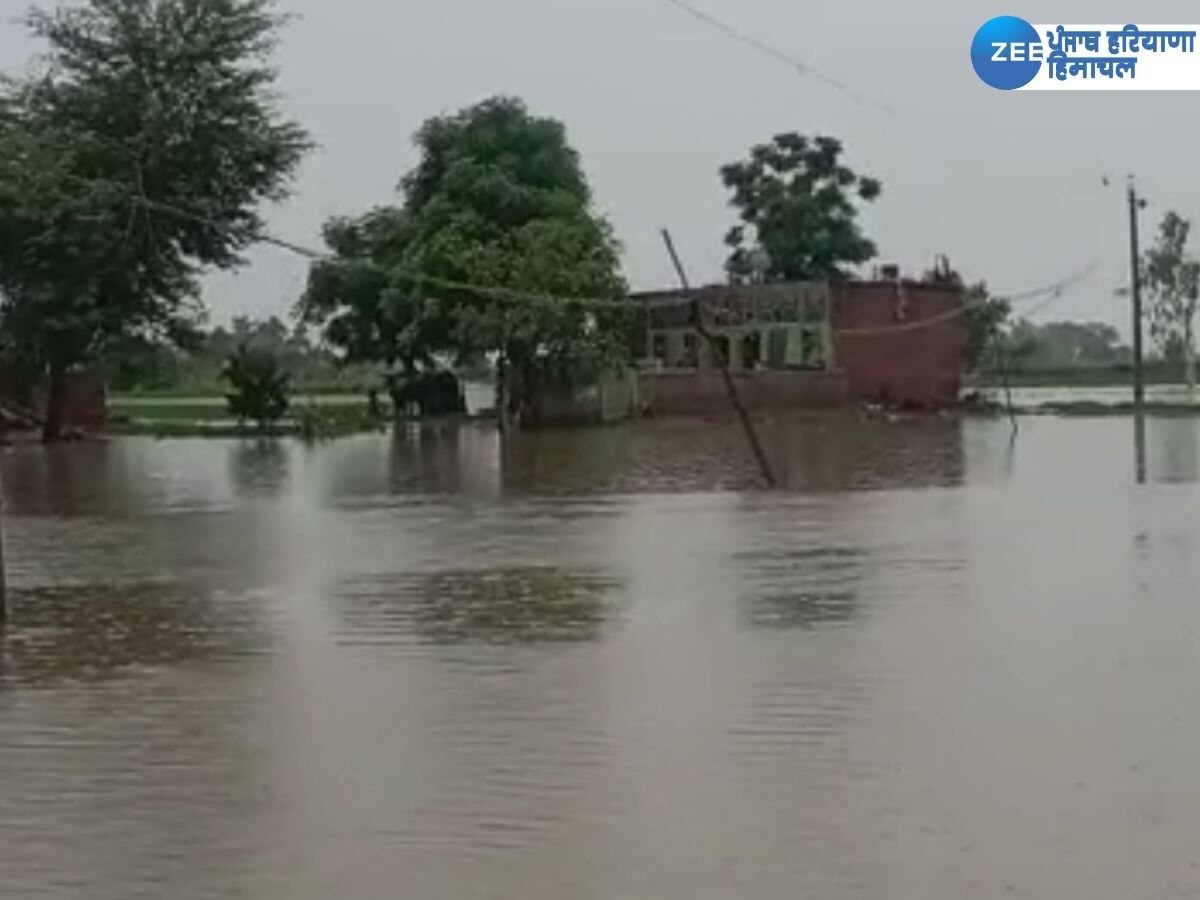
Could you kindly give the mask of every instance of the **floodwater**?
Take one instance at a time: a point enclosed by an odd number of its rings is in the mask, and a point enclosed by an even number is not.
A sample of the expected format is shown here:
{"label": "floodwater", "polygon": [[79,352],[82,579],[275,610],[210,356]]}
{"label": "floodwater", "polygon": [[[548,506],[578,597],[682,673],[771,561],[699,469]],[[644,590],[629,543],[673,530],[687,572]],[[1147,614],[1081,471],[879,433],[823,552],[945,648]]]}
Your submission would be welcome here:
{"label": "floodwater", "polygon": [[502,448],[495,433],[475,427],[358,438],[320,447],[134,439],[1,455],[13,621],[0,641],[0,896],[7,898],[315,898],[914,898],[1179,898],[1200,896],[1200,560],[1200,421],[1149,420],[1140,480],[1131,420],[1029,418],[1013,442],[1007,421],[858,422],[833,418],[766,426],[764,438],[788,489],[763,493],[735,427],[676,422],[518,437]]}

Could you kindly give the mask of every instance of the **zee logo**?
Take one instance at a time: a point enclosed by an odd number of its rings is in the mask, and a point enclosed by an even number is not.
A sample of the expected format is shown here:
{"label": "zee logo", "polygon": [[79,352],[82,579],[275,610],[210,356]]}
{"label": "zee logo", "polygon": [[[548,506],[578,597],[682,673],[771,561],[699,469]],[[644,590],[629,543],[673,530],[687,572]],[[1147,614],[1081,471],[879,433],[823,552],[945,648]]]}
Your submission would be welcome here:
{"label": "zee logo", "polygon": [[1025,20],[1012,16],[1000,16],[987,21],[977,32],[971,46],[972,64],[980,79],[990,86],[1002,90],[1013,90],[1024,86],[1036,77],[1046,56],[1046,50],[1037,31]]}
{"label": "zee logo", "polygon": [[1034,61],[1039,63],[1045,59],[1045,47],[1040,43],[1008,43],[1000,41],[992,43],[993,51],[991,62],[1025,62]]}

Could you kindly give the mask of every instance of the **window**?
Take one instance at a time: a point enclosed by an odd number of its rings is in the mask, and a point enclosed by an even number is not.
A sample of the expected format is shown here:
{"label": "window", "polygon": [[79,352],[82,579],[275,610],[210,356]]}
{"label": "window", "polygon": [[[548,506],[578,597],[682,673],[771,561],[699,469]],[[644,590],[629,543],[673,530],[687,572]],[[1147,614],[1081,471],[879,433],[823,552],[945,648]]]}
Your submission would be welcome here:
{"label": "window", "polygon": [[728,336],[720,335],[715,338],[713,342],[713,347],[714,355],[713,364],[717,366],[724,366],[728,365],[730,357],[730,340]]}
{"label": "window", "polygon": [[652,358],[666,363],[668,356],[668,342],[666,333],[657,332],[652,335],[652,350],[651,354]]}
{"label": "window", "polygon": [[743,336],[741,340],[741,365],[745,370],[756,370],[762,361],[762,340],[759,332],[753,331]]}
{"label": "window", "polygon": [[694,333],[688,333],[684,335],[684,353],[681,365],[687,368],[694,368],[698,366],[697,335]]}

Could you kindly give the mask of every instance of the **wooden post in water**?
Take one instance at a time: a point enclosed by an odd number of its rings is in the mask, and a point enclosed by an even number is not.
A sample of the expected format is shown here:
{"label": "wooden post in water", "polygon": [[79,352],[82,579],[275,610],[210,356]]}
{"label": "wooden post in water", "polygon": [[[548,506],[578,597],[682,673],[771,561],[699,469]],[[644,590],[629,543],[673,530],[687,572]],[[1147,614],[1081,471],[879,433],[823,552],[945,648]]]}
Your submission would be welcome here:
{"label": "wooden post in water", "polygon": [[992,335],[993,347],[997,365],[1002,379],[1002,384],[1005,395],[1006,404],[1012,430],[1014,434],[1019,430],[1019,426],[1013,402],[1011,384],[1006,357],[998,329]]}

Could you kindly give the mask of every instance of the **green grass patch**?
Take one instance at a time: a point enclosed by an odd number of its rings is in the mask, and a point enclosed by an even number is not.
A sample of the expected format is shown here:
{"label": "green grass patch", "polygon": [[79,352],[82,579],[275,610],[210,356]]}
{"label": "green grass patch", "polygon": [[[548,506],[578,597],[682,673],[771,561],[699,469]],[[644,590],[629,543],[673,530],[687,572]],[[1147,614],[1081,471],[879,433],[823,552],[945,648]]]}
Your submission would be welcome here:
{"label": "green grass patch", "polygon": [[[1031,370],[1013,369],[1009,374],[1009,384],[1014,387],[1113,387],[1132,384],[1133,375],[1132,367],[1125,365],[1108,367],[1084,366]],[[1183,374],[1179,366],[1152,362],[1144,368],[1145,383],[1149,385],[1173,385],[1183,383]],[[1002,385],[1003,379],[999,373],[989,371],[980,374],[972,380],[977,387],[997,387]]]}
{"label": "green grass patch", "polygon": [[[147,396],[119,394],[109,397],[109,414],[117,419],[168,421],[197,421],[206,422],[231,420],[225,398],[221,396],[190,397],[184,396]],[[366,409],[366,401],[363,396],[350,394],[333,394],[318,396],[293,396],[290,408],[293,412],[314,404],[322,409],[337,410]]]}
{"label": "green grass patch", "polygon": [[[230,437],[249,436],[259,433],[251,423],[241,427],[231,416],[224,397],[148,396],[123,394],[111,396],[109,401],[110,431],[116,434],[130,434],[163,437]],[[338,394],[334,395],[293,397],[288,414],[271,429],[271,435],[290,435],[319,439],[374,430],[380,427],[381,421],[370,414],[366,400],[361,395]]]}

